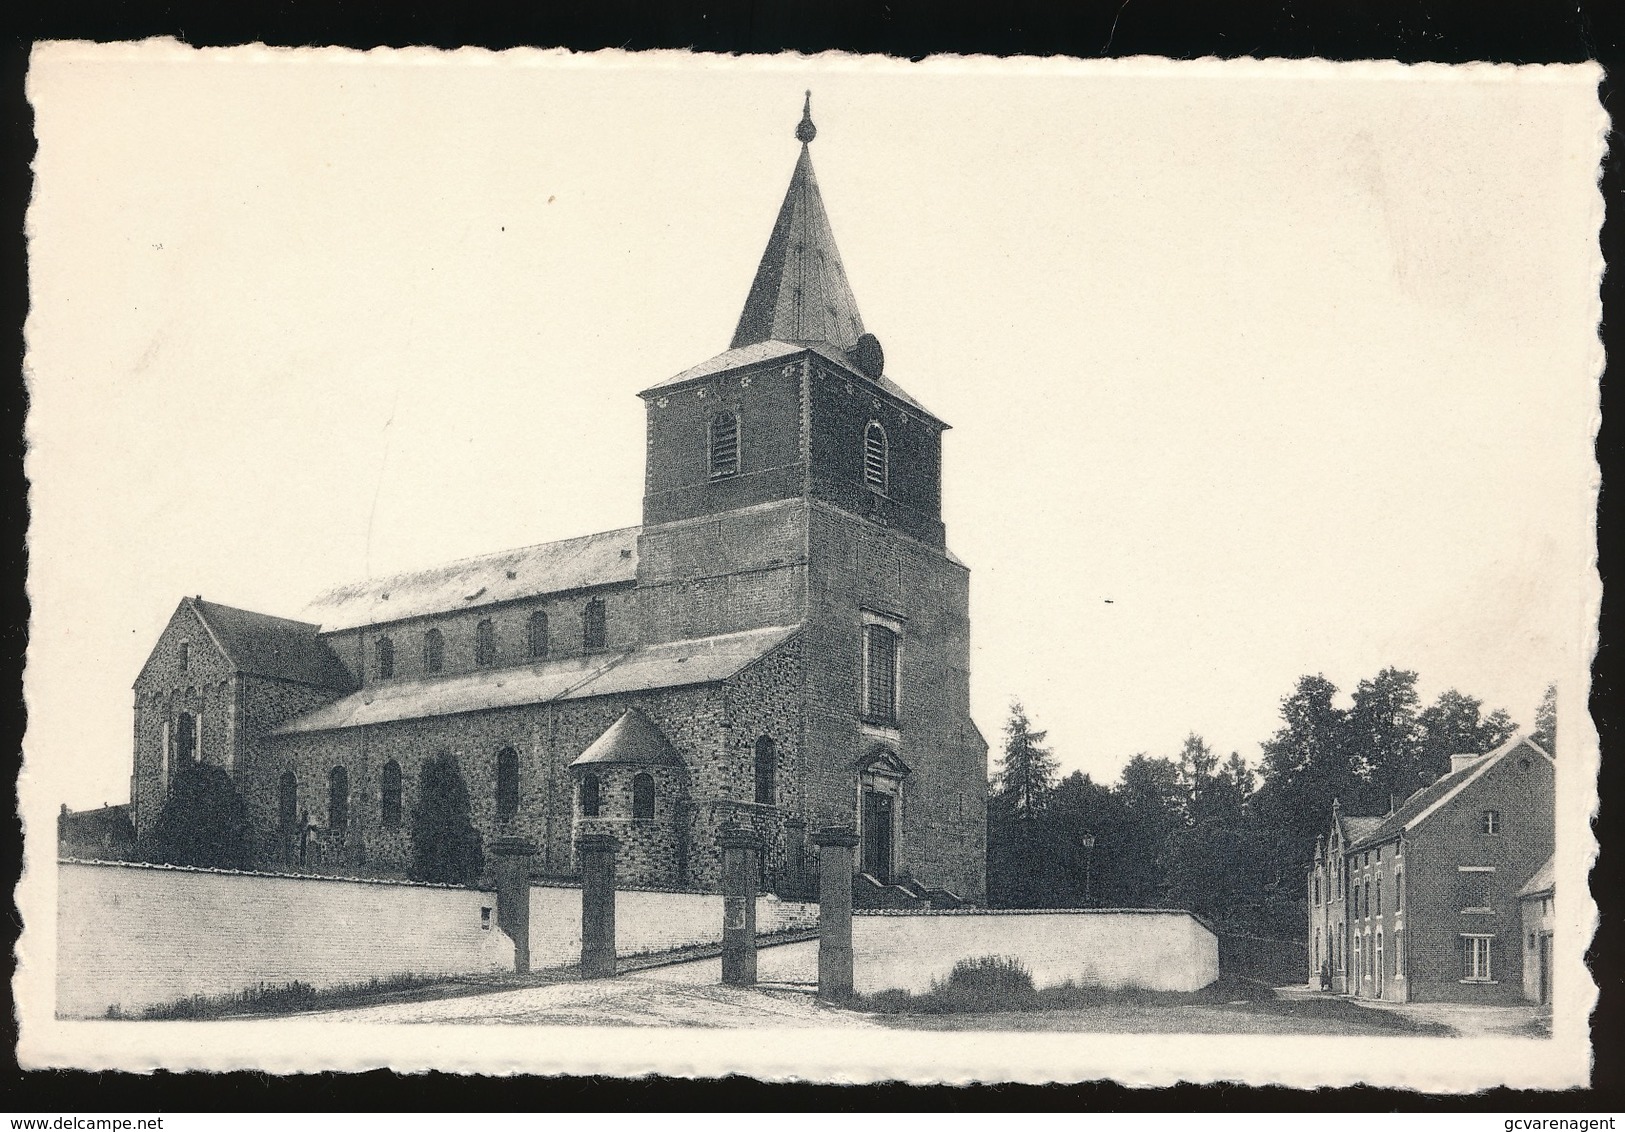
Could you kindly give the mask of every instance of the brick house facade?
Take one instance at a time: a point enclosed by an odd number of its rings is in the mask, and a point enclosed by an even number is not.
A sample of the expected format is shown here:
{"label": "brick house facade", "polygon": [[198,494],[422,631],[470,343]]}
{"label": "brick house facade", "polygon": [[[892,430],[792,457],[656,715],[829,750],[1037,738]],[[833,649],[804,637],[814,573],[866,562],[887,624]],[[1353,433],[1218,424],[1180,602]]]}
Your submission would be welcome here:
{"label": "brick house facade", "polygon": [[1525,979],[1519,893],[1551,855],[1555,836],[1555,773],[1552,758],[1533,741],[1519,735],[1488,754],[1453,756],[1452,770],[1382,817],[1347,817],[1334,801],[1331,828],[1318,842],[1307,875],[1308,938],[1311,988],[1392,1001],[1516,1002],[1522,997]]}
{"label": "brick house facade", "polygon": [[187,598],[176,611],[136,684],[132,818],[139,832],[157,819],[176,758],[199,758],[227,768],[250,806],[258,860],[321,871],[402,872],[410,858],[409,819],[422,763],[440,751],[456,755],[483,838],[523,834],[539,844],[536,871],[570,874],[576,834],[612,831],[621,843],[619,874],[628,884],[718,886],[717,830],[728,824],[750,824],[767,838],[765,873],[777,888],[807,890],[811,831],[832,823],[860,828],[860,868],[883,882],[908,880],[976,901],[984,895],[986,744],[969,715],[969,571],[947,548],[941,513],[942,422],[887,377],[878,341],[864,331],[826,218],[807,147],[816,132],[804,114],[799,160],[728,351],[642,392],[648,429],[643,524],[334,589],[293,622]]}

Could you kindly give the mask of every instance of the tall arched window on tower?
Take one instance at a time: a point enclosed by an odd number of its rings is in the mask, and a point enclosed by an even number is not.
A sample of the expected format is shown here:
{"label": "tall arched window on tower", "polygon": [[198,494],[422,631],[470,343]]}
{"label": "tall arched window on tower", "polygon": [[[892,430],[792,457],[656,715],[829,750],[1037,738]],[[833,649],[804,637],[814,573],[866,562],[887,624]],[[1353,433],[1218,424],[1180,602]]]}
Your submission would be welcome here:
{"label": "tall arched window on tower", "polygon": [[653,820],[655,816],[655,808],[656,790],[654,778],[646,772],[634,775],[632,780],[633,796],[633,819],[638,820]]}
{"label": "tall arched window on tower", "polygon": [[739,470],[739,426],[737,416],[731,412],[723,411],[715,414],[711,419],[709,429],[709,456],[710,478],[715,479],[736,475]]}
{"label": "tall arched window on tower", "polygon": [[332,837],[336,843],[343,843],[347,838],[349,790],[347,770],[342,766],[335,766],[330,770],[329,783],[328,827]]}
{"label": "tall arched window on tower", "polygon": [[442,633],[437,628],[431,628],[424,634],[423,645],[423,664],[425,673],[438,673],[442,671],[444,662],[444,641]]}
{"label": "tall arched window on tower", "polygon": [[545,659],[548,654],[548,618],[546,612],[538,610],[530,615],[527,626],[527,636],[528,656],[533,659]]}
{"label": "tall arched window on tower", "polygon": [[883,426],[877,421],[871,421],[865,429],[864,438],[864,478],[866,485],[881,492],[886,492],[888,485],[888,439]]}
{"label": "tall arched window on tower", "polygon": [[390,829],[399,828],[402,820],[402,771],[398,762],[392,759],[385,763],[381,776],[380,813],[382,826]]}
{"label": "tall arched window on tower", "polygon": [[519,804],[519,765],[516,751],[509,746],[498,752],[496,766],[496,807],[499,818],[512,818],[517,812]]}
{"label": "tall arched window on tower", "polygon": [[381,679],[389,679],[394,676],[395,666],[394,648],[392,640],[387,637],[382,637],[377,640],[375,647],[377,675]]}
{"label": "tall arched window on tower", "polygon": [[197,757],[197,737],[196,716],[188,712],[181,712],[176,719],[173,745],[174,755],[174,764],[177,768],[187,762],[194,761]]}
{"label": "tall arched window on tower", "polygon": [[606,637],[606,615],[604,599],[595,596],[587,602],[583,611],[583,641],[585,650],[593,650],[605,647]]}
{"label": "tall arched window on tower", "polygon": [[581,780],[579,795],[580,813],[583,818],[596,818],[600,816],[601,800],[600,782],[596,775],[586,773]]}
{"label": "tall arched window on tower", "polygon": [[477,666],[489,666],[493,664],[495,659],[495,651],[494,628],[491,619],[484,619],[479,622],[476,628],[475,643],[475,662]]}
{"label": "tall arched window on tower", "polygon": [[871,623],[864,626],[864,673],[862,714],[868,721],[883,724],[893,724],[897,721],[898,681],[898,634],[886,625]]}
{"label": "tall arched window on tower", "polygon": [[763,805],[774,805],[776,790],[776,753],[774,741],[769,736],[760,736],[755,743],[754,766],[755,794],[755,803]]}

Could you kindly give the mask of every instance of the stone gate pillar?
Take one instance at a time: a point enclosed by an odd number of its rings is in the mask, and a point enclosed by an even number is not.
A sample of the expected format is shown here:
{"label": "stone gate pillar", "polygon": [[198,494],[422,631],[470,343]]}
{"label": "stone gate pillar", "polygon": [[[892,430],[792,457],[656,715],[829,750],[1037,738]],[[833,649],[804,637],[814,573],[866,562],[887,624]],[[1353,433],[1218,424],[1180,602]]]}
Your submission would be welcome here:
{"label": "stone gate pillar", "polygon": [[619,842],[610,834],[583,834],[576,838],[582,884],[582,943],[580,973],[583,978],[612,977],[617,973],[615,931],[615,853]]}
{"label": "stone gate pillar", "polygon": [[827,1001],[844,1002],[853,995],[852,907],[853,851],[859,840],[851,827],[830,827],[817,830],[813,838],[819,849],[819,997]]}
{"label": "stone gate pillar", "polygon": [[495,860],[493,867],[496,882],[497,926],[514,941],[515,973],[528,973],[530,969],[529,929],[530,891],[530,864],[539,849],[533,840],[521,837],[501,837],[490,842],[488,848]]}
{"label": "stone gate pillar", "polygon": [[719,833],[719,843],[722,849],[722,888],[724,900],[722,959],[722,981],[725,985],[752,986],[757,982],[756,909],[762,839],[753,829],[730,825]]}

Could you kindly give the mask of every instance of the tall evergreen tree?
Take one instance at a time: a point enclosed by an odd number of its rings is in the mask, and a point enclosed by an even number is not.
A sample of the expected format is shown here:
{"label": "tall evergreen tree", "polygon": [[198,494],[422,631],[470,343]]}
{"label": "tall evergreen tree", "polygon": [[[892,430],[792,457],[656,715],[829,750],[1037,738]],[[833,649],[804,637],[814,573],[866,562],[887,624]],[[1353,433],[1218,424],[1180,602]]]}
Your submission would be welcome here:
{"label": "tall evergreen tree", "polygon": [[1357,773],[1365,787],[1354,800],[1357,807],[1351,812],[1386,812],[1390,793],[1410,794],[1403,786],[1422,779],[1421,758],[1422,731],[1418,719],[1419,698],[1415,686],[1418,678],[1416,672],[1386,667],[1374,678],[1361,681],[1353,693],[1353,703],[1347,718],[1348,740]]}
{"label": "tall evergreen tree", "polygon": [[455,755],[443,751],[425,760],[420,773],[416,800],[412,809],[409,828],[412,846],[411,877],[417,880],[451,884],[472,884],[480,876],[484,865],[480,835],[472,823],[468,789]]}
{"label": "tall evergreen tree", "polygon": [[1349,743],[1348,713],[1334,704],[1338,688],[1322,675],[1300,677],[1293,693],[1281,702],[1282,726],[1263,744],[1262,780],[1255,803],[1264,822],[1279,840],[1278,856],[1285,860],[1308,860],[1317,834],[1323,832],[1333,798],[1354,802],[1359,783]]}
{"label": "tall evergreen tree", "polygon": [[1043,810],[1056,779],[1057,764],[1052,752],[1044,744],[1048,731],[1034,729],[1019,699],[1012,699],[1010,715],[1005,727],[1003,753],[995,776],[994,792],[1007,798],[1015,816],[1020,819],[1029,819]]}
{"label": "tall evergreen tree", "polygon": [[1557,722],[1557,693],[1555,683],[1548,685],[1536,712],[1535,728],[1530,737],[1549,755],[1555,756],[1555,749]]}
{"label": "tall evergreen tree", "polygon": [[1386,786],[1401,800],[1449,771],[1452,754],[1488,753],[1512,735],[1515,728],[1506,712],[1500,709],[1484,717],[1481,701],[1451,688],[1443,692],[1435,702],[1418,714],[1417,721],[1420,732],[1416,759],[1412,766],[1389,771]]}

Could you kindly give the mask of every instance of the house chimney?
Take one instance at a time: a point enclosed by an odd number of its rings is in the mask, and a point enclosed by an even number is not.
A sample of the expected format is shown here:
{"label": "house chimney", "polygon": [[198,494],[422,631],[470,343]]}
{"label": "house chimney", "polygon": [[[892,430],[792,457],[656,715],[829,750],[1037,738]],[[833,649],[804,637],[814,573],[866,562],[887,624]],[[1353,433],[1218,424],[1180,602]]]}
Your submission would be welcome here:
{"label": "house chimney", "polygon": [[1478,753],[1464,753],[1451,755],[1451,773],[1454,773],[1472,764],[1483,756]]}

